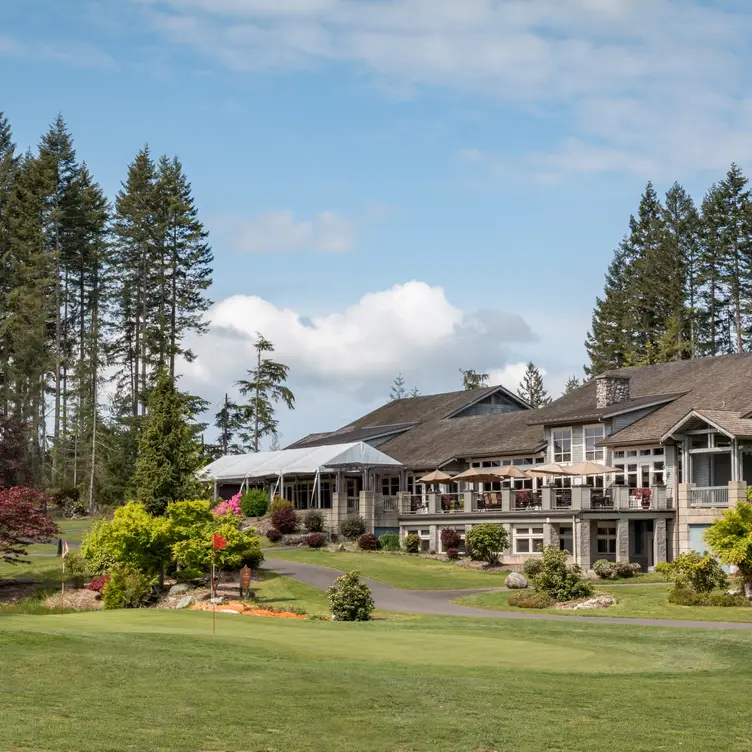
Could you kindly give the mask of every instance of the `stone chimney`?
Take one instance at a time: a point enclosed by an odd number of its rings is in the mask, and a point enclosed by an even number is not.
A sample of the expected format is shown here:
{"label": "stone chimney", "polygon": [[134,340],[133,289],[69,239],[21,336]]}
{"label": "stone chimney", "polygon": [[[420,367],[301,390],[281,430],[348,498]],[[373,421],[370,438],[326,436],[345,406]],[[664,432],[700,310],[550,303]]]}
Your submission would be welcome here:
{"label": "stone chimney", "polygon": [[596,378],[596,408],[605,408],[626,401],[630,399],[630,377],[604,375]]}

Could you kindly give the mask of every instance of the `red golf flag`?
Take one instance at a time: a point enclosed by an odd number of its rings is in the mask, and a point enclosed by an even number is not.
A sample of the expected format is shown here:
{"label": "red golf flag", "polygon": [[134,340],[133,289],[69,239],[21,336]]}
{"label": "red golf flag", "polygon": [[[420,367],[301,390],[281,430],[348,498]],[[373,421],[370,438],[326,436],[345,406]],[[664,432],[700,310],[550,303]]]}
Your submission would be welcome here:
{"label": "red golf flag", "polygon": [[212,544],[214,549],[220,550],[227,546],[227,540],[220,535],[215,533],[213,536],[213,540]]}

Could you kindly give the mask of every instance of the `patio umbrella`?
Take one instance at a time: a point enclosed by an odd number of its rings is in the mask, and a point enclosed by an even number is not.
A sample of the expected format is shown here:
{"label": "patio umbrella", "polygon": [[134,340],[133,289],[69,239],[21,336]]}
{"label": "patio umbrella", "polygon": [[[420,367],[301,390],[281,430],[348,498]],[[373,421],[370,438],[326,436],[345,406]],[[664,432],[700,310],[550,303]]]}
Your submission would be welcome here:
{"label": "patio umbrella", "polygon": [[453,476],[439,470],[435,470],[420,478],[417,482],[422,483],[441,483],[453,481]]}
{"label": "patio umbrella", "polygon": [[498,474],[496,474],[485,468],[469,468],[469,469],[453,477],[453,481],[457,481],[462,480],[471,483],[481,483],[498,482],[500,478]]}
{"label": "patio umbrella", "polygon": [[613,473],[621,472],[616,468],[591,461],[585,461],[578,463],[566,467],[570,474],[577,475],[589,475]]}
{"label": "patio umbrella", "polygon": [[500,478],[527,478],[528,475],[515,466],[509,465],[493,470],[492,474]]}
{"label": "patio umbrella", "polygon": [[526,473],[531,477],[544,477],[557,475],[566,476],[579,474],[571,472],[571,466],[565,466],[555,463],[549,463],[536,466]]}

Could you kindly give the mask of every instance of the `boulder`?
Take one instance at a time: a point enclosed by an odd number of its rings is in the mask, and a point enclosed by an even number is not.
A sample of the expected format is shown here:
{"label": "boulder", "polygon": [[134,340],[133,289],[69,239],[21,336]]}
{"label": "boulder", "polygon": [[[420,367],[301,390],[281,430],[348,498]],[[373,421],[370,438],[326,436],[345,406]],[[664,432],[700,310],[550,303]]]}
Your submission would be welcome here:
{"label": "boulder", "polygon": [[345,552],[348,550],[347,549],[344,543],[342,543],[338,546],[337,551],[340,552]]}
{"label": "boulder", "polygon": [[176,584],[171,587],[168,593],[169,596],[173,596],[180,595],[187,593],[191,588],[188,584]]}
{"label": "boulder", "polygon": [[210,597],[209,602],[214,605],[221,605],[226,603],[226,599],[222,597],[214,597],[216,598],[211,598]]}
{"label": "boulder", "polygon": [[524,589],[528,587],[528,581],[524,575],[518,572],[512,572],[505,578],[505,584],[508,589]]}
{"label": "boulder", "polygon": [[734,588],[727,590],[725,594],[729,596],[735,596],[744,595],[744,590],[741,588]]}
{"label": "boulder", "polygon": [[179,600],[176,606],[177,609],[183,609],[188,608],[196,604],[196,600],[193,596],[187,595]]}

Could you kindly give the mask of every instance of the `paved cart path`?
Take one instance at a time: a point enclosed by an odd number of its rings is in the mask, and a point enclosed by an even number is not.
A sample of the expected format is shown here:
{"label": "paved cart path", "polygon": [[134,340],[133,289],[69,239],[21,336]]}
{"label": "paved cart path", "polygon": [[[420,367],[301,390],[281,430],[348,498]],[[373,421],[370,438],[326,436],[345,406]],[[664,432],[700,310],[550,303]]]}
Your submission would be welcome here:
{"label": "paved cart path", "polygon": [[[373,597],[377,608],[388,611],[431,615],[466,616],[481,618],[525,619],[603,624],[743,630],[752,630],[752,623],[717,622],[609,617],[593,617],[485,610],[460,605],[452,602],[456,598],[479,593],[503,590],[507,588],[494,588],[430,591],[420,591],[402,590],[367,578],[363,578],[372,590]],[[327,567],[271,558],[266,558],[263,568],[325,591],[343,572]]]}

